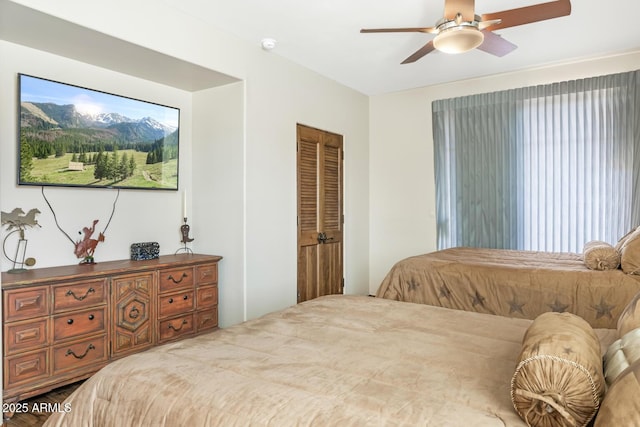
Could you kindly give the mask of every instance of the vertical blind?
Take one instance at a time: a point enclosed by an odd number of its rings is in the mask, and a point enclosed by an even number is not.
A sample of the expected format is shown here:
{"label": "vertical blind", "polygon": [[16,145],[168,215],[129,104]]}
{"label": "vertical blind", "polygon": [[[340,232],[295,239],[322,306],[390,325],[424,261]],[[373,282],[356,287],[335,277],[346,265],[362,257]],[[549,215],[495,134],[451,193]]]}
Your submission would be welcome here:
{"label": "vertical blind", "polygon": [[584,243],[590,240],[602,240],[613,244],[633,227],[640,225],[639,179],[640,173],[640,70],[630,72],[497,92],[433,101],[433,110],[438,248],[463,246],[581,253]]}

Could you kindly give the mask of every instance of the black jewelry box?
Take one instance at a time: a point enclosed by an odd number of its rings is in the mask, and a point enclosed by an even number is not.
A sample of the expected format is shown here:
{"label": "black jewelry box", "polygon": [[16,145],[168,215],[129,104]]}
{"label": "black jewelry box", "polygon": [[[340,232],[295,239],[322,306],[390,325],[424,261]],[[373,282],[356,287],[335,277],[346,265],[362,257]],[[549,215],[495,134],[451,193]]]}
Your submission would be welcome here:
{"label": "black jewelry box", "polygon": [[159,244],[156,242],[145,242],[141,243],[137,243],[131,244],[130,250],[131,260],[146,260],[155,259],[159,258]]}

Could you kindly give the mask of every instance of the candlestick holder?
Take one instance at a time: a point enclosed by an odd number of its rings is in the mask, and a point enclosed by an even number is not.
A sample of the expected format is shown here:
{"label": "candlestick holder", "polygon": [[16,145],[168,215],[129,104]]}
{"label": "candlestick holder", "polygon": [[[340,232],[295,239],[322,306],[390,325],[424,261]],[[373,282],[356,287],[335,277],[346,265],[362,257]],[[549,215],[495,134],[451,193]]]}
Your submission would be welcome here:
{"label": "candlestick holder", "polygon": [[180,228],[181,236],[182,236],[181,241],[183,243],[183,247],[180,248],[174,253],[177,254],[181,252],[192,254],[193,252],[187,245],[195,239],[190,237],[189,238],[190,227],[187,223],[187,219],[185,216],[183,219],[183,223]]}

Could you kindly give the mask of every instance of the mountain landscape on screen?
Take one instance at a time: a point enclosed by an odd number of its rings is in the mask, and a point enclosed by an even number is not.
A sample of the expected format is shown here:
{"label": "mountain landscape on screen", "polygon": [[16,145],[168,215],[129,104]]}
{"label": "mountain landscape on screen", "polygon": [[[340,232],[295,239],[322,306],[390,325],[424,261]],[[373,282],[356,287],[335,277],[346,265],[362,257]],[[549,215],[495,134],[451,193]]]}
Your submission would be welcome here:
{"label": "mountain landscape on screen", "polygon": [[[20,161],[19,184],[104,187],[154,189],[177,189],[179,144],[178,110],[144,102],[44,80],[41,84],[52,85],[54,90],[78,91],[65,96],[78,102],[60,102],[67,99],[56,93],[56,102],[40,102],[28,98],[46,99],[49,93],[33,95],[33,87],[21,93],[20,112]],[[138,114],[140,118],[131,118],[123,111],[130,111]],[[158,117],[167,117],[167,123],[154,118],[153,113]]]}
{"label": "mountain landscape on screen", "polygon": [[99,141],[126,141],[136,144],[146,144],[162,138],[175,132],[177,128],[161,123],[150,117],[134,120],[117,113],[104,113],[94,114],[78,112],[75,105],[59,105],[52,103],[42,103],[22,102],[21,107],[21,127],[39,131],[56,129],[58,132],[84,135],[88,142],[92,141],[90,135],[100,135]]}

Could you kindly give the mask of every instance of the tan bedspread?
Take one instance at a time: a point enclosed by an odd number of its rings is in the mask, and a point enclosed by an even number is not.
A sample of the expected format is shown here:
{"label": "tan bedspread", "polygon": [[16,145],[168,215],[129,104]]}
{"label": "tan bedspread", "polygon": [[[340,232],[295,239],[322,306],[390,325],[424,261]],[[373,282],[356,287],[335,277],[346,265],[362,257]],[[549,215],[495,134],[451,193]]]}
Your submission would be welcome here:
{"label": "tan bedspread", "polygon": [[[71,412],[52,416],[45,426],[123,427],[128,426],[245,426],[252,425],[285,426],[492,426],[524,426],[510,402],[510,385],[524,332],[531,321],[360,296],[329,296],[320,298],[229,328],[164,346],[114,362],[85,382],[67,401],[71,406]],[[615,330],[598,330],[604,348],[615,339]]]}
{"label": "tan bedspread", "polygon": [[534,319],[540,314],[548,311],[569,312],[579,315],[596,328],[615,328],[618,317],[626,305],[640,290],[640,276],[624,274],[621,270],[596,271],[586,268],[580,254],[468,248],[453,248],[405,259],[394,265],[376,292],[378,297],[505,316]]}

